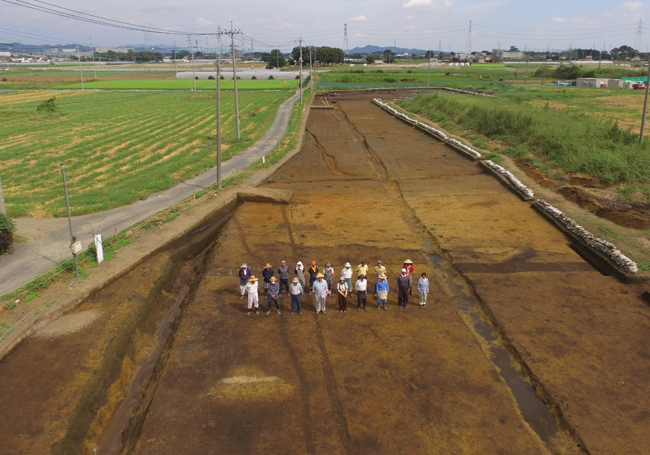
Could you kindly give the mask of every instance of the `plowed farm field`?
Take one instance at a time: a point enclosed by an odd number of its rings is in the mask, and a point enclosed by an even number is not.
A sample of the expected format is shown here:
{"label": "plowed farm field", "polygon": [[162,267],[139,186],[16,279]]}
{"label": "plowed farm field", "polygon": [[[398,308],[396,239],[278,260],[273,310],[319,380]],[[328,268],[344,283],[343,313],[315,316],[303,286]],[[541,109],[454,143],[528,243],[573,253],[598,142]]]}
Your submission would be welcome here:
{"label": "plowed farm field", "polygon": [[[196,175],[215,165],[216,102],[214,93],[160,93],[146,92],[124,93],[40,92],[15,92],[0,95],[0,161],[2,165],[2,180],[9,216],[61,216],[65,214],[60,165],[66,165],[73,215],[92,213],[130,204]],[[293,93],[288,91],[240,92],[241,141],[236,139],[233,92],[222,96],[223,160],[227,159],[255,143],[273,123],[279,105]],[[56,112],[38,112],[39,103],[56,96]]]}

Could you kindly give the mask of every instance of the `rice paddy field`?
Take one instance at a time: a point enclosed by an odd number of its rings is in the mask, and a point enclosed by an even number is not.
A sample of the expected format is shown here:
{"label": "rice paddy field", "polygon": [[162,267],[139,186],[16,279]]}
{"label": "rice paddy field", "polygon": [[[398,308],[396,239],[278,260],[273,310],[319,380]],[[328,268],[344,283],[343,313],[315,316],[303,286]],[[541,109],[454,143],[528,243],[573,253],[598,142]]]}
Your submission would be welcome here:
{"label": "rice paddy field", "polygon": [[[189,90],[194,88],[194,80],[190,79],[120,79],[112,80],[84,81],[84,89],[119,90]],[[266,79],[260,80],[242,79],[238,81],[238,89],[245,90],[266,90],[297,89],[299,86],[299,80],[270,80]],[[201,79],[196,81],[196,86],[197,90],[215,90],[216,84],[216,80]],[[234,90],[234,81],[231,79],[224,79],[221,82],[221,90]],[[76,83],[72,84],[67,84],[55,85],[53,89],[81,89],[81,83]]]}
{"label": "rice paddy field", "polygon": [[[64,216],[66,210],[59,165],[66,165],[72,213],[76,215],[97,212],[132,203],[196,175],[215,165],[215,94],[186,92],[80,92],[16,91],[0,94],[0,158],[3,187],[9,216]],[[222,96],[223,160],[227,159],[250,146],[260,138],[273,122],[279,105],[293,93],[292,91],[241,91],[239,97],[242,138],[236,139],[233,93]],[[40,103],[55,96],[56,112],[37,111]]]}

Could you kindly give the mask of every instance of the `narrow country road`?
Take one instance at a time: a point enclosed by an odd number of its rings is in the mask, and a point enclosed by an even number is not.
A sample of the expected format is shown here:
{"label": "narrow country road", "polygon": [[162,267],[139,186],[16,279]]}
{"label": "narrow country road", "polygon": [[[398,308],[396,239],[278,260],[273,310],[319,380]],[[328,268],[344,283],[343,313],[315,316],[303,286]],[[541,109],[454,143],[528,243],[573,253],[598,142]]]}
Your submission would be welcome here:
{"label": "narrow country road", "polygon": [[[69,249],[70,239],[67,218],[17,218],[16,223],[19,235],[27,241],[23,243],[17,243],[12,254],[0,256],[0,296],[14,290],[54,267],[55,265],[71,256]],[[166,190],[151,195],[145,200],[126,206],[98,213],[73,217],[72,222],[73,231],[85,247],[91,242],[93,229],[105,238],[120,231],[165,209],[192,195],[194,190],[202,190],[216,183],[216,167]],[[222,164],[223,175],[227,176],[232,170],[239,171],[250,165],[271,151],[285,134],[290,117],[291,110],[299,95],[297,93],[280,105],[275,121],[259,141],[248,149]]]}

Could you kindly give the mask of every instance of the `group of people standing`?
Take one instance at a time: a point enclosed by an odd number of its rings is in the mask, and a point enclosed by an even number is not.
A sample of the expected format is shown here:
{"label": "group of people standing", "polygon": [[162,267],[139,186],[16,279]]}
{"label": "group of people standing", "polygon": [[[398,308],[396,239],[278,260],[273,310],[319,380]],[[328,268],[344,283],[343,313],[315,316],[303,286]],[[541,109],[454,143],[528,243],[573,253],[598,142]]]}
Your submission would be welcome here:
{"label": "group of people standing", "polygon": [[[315,260],[306,271],[302,262],[298,261],[294,269],[294,277],[291,284],[289,284],[290,269],[286,261],[282,261],[281,265],[277,270],[277,279],[271,264],[267,263],[262,272],[264,294],[267,298],[267,316],[275,305],[277,313],[281,314],[279,300],[282,291],[291,296],[291,313],[302,314],[301,296],[309,289],[309,295],[314,294],[316,302],[316,314],[326,314],[326,298],[333,293],[338,296],[339,312],[347,313],[347,299],[357,293],[357,311],[367,311],[367,291],[372,288],[367,279],[370,268],[363,259],[356,269],[357,279],[353,287],[352,280],[354,274],[350,263],[346,262],[341,272],[339,280],[335,281],[336,272],[329,261],[321,272]],[[253,311],[259,315],[259,279],[252,274],[249,266],[245,263],[240,266],[239,274],[241,299],[248,294],[248,316]],[[407,258],[397,279],[398,295],[398,308],[407,308],[409,296],[413,296],[412,287],[413,262]],[[386,273],[386,268],[380,260],[374,268],[375,281],[374,294],[377,299],[377,309],[388,310],[387,306],[388,294],[390,290]],[[429,282],[426,273],[422,273],[417,284],[420,308],[425,308],[429,291]],[[309,274],[308,285],[305,271]]]}

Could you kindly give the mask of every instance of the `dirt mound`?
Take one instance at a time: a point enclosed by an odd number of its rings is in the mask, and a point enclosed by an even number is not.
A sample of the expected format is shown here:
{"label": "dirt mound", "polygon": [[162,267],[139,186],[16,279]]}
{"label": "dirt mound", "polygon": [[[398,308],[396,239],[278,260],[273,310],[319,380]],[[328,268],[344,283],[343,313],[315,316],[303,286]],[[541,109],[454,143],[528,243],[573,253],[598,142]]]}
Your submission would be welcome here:
{"label": "dirt mound", "polygon": [[562,187],[556,190],[567,199],[577,204],[588,211],[598,216],[609,220],[619,225],[627,228],[643,230],[650,229],[650,204],[634,203],[597,198],[576,187]]}

